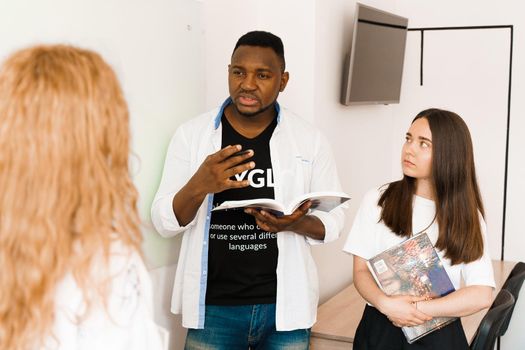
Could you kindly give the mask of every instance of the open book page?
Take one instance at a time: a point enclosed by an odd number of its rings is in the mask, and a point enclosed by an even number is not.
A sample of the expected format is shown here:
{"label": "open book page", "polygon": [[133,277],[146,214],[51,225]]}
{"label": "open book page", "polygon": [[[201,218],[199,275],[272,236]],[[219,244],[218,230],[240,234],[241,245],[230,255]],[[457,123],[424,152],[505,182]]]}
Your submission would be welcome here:
{"label": "open book page", "polygon": [[254,208],[263,209],[273,212],[279,213],[282,215],[285,211],[284,206],[276,200],[268,198],[260,198],[258,199],[243,200],[233,201],[226,201],[222,203],[218,206],[212,209],[212,211],[224,210],[235,209]]}
{"label": "open book page", "polygon": [[349,200],[350,198],[347,194],[343,192],[329,191],[321,191],[317,192],[313,192],[302,195],[292,200],[290,209],[289,207],[287,211],[291,214],[304,203],[309,200],[312,201],[311,210],[317,210],[321,211],[328,212]]}
{"label": "open book page", "polygon": [[311,210],[319,210],[328,212],[340,205],[349,200],[350,198],[346,193],[333,191],[323,191],[321,192],[314,192],[302,195],[296,198],[286,205],[273,199],[265,198],[236,201],[226,201],[213,209],[214,210],[221,210],[247,208],[249,207],[267,210],[278,215],[289,215],[292,213],[306,201],[311,200],[312,202]]}
{"label": "open book page", "polygon": [[[423,296],[430,299],[444,296],[454,291],[454,287],[439,257],[426,233],[421,233],[383,252],[368,260],[367,264],[378,285],[388,295],[410,295]],[[422,325],[410,327],[401,327],[408,342],[412,343],[423,336],[455,320],[455,318],[443,317],[436,317]]]}

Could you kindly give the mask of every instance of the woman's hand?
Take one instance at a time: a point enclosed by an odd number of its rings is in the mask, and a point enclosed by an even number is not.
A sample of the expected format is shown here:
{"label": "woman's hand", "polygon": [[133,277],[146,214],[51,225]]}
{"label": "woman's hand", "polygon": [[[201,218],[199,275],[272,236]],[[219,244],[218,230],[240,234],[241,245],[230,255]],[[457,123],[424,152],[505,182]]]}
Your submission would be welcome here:
{"label": "woman's hand", "polygon": [[432,317],[418,309],[416,303],[427,299],[426,298],[407,295],[391,296],[386,295],[377,285],[368,268],[366,259],[354,255],[353,265],[354,279],[354,283],[358,291],[367,301],[373,305],[382,313],[387,316],[390,321],[396,326],[400,327],[405,326],[412,326],[419,325],[427,321],[432,319]]}
{"label": "woman's hand", "polygon": [[425,297],[420,297],[405,295],[389,296],[385,296],[377,306],[380,312],[386,315],[389,320],[397,327],[410,326],[416,326],[432,319],[432,317],[418,310],[416,302],[425,300]]}

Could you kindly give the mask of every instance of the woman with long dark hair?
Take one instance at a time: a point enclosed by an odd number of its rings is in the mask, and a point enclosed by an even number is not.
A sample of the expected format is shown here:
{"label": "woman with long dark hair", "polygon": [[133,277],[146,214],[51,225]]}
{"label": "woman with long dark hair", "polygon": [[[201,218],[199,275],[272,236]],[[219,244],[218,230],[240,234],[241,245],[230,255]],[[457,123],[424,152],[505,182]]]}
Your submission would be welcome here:
{"label": "woman with long dark hair", "polygon": [[[356,333],[353,349],[468,349],[468,344],[459,319],[442,328],[423,337],[412,344],[407,343],[400,327],[420,325],[434,317],[460,317],[472,314],[491,305],[494,282],[493,271],[485,237],[484,209],[476,178],[472,142],[468,128],[462,119],[453,112],[437,109],[428,109],[419,113],[413,121],[407,133],[401,156],[404,178],[368,192],[365,196],[345,245],[344,250],[354,255],[353,277],[356,288],[368,303]],[[456,290],[446,296],[430,300],[411,295],[388,296],[377,285],[366,264],[367,260],[387,249],[421,232],[426,232],[434,246]],[[460,288],[460,279],[466,283]]]}

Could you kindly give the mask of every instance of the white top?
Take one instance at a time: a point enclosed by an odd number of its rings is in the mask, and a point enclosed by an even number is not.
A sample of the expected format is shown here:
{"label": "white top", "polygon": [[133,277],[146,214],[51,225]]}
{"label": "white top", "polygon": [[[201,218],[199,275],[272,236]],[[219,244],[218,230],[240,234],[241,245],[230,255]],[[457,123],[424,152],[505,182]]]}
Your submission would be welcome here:
{"label": "white top", "polygon": [[[172,205],[173,197],[187,182],[208,155],[218,151],[221,147],[222,134],[220,120],[225,106],[231,102],[228,98],[223,106],[191,120],[180,126],[173,137],[168,149],[161,182],[152,206],[151,217],[157,230],[163,237],[170,237],[184,232],[175,279],[171,309],[173,313],[182,313],[183,326],[189,328],[204,328],[205,297],[207,279],[208,247],[208,232],[213,195],[206,197],[192,222],[185,226],[180,226],[173,212]],[[340,185],[334,160],[328,142],[319,131],[304,120],[283,109],[279,109],[278,123],[270,140],[270,152],[274,177],[275,200],[285,203],[302,194],[315,191],[340,191]],[[322,221],[326,233],[324,241],[317,241],[292,232],[282,232],[277,235],[278,256],[277,273],[276,326],[278,330],[308,329],[315,323],[318,300],[318,280],[316,268],[309,245],[332,241],[338,238],[344,223],[344,212],[340,206],[329,213],[317,211],[311,212]]]}
{"label": "white top", "polygon": [[[407,239],[393,233],[383,222],[379,222],[381,210],[377,203],[382,192],[378,189],[371,189],[365,196],[357,214],[343,250],[367,260],[389,248]],[[480,218],[484,244],[484,253],[480,259],[469,263],[463,263],[452,266],[449,259],[444,257],[444,251],[436,250],[456,290],[460,287],[461,278],[463,278],[466,286],[473,285],[483,285],[495,287],[492,265],[486,242],[486,223]],[[413,210],[412,225],[414,233],[426,232],[431,242],[435,245],[439,232],[437,222],[433,222],[431,226],[426,228],[433,221],[435,214],[435,205],[433,201],[415,195]]]}
{"label": "white top", "polygon": [[146,349],[159,350],[168,350],[168,343],[167,332],[155,324],[153,320],[153,306],[151,282],[148,273],[140,256],[135,252],[131,252],[121,244],[115,243],[112,247],[109,269],[98,265],[92,269],[96,272],[96,278],[101,281],[110,280],[106,309],[100,301],[92,304],[90,311],[85,319],[81,318],[85,309],[82,291],[78,287],[72,274],[67,275],[58,286],[55,299],[55,320],[51,336],[49,336],[42,350],[142,350]]}

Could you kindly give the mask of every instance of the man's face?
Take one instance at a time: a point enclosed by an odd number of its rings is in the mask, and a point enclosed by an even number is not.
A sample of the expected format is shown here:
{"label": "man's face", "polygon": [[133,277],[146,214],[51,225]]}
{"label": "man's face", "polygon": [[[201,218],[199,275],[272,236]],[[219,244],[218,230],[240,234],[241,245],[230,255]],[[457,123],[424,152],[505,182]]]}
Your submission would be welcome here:
{"label": "man's face", "polygon": [[288,72],[282,72],[282,62],[272,48],[253,46],[239,46],[231,58],[231,63],[228,68],[229,73],[228,76],[229,92],[235,108],[239,113],[245,116],[255,116],[265,111],[272,106],[278,96],[279,92],[283,91],[288,80]]}

